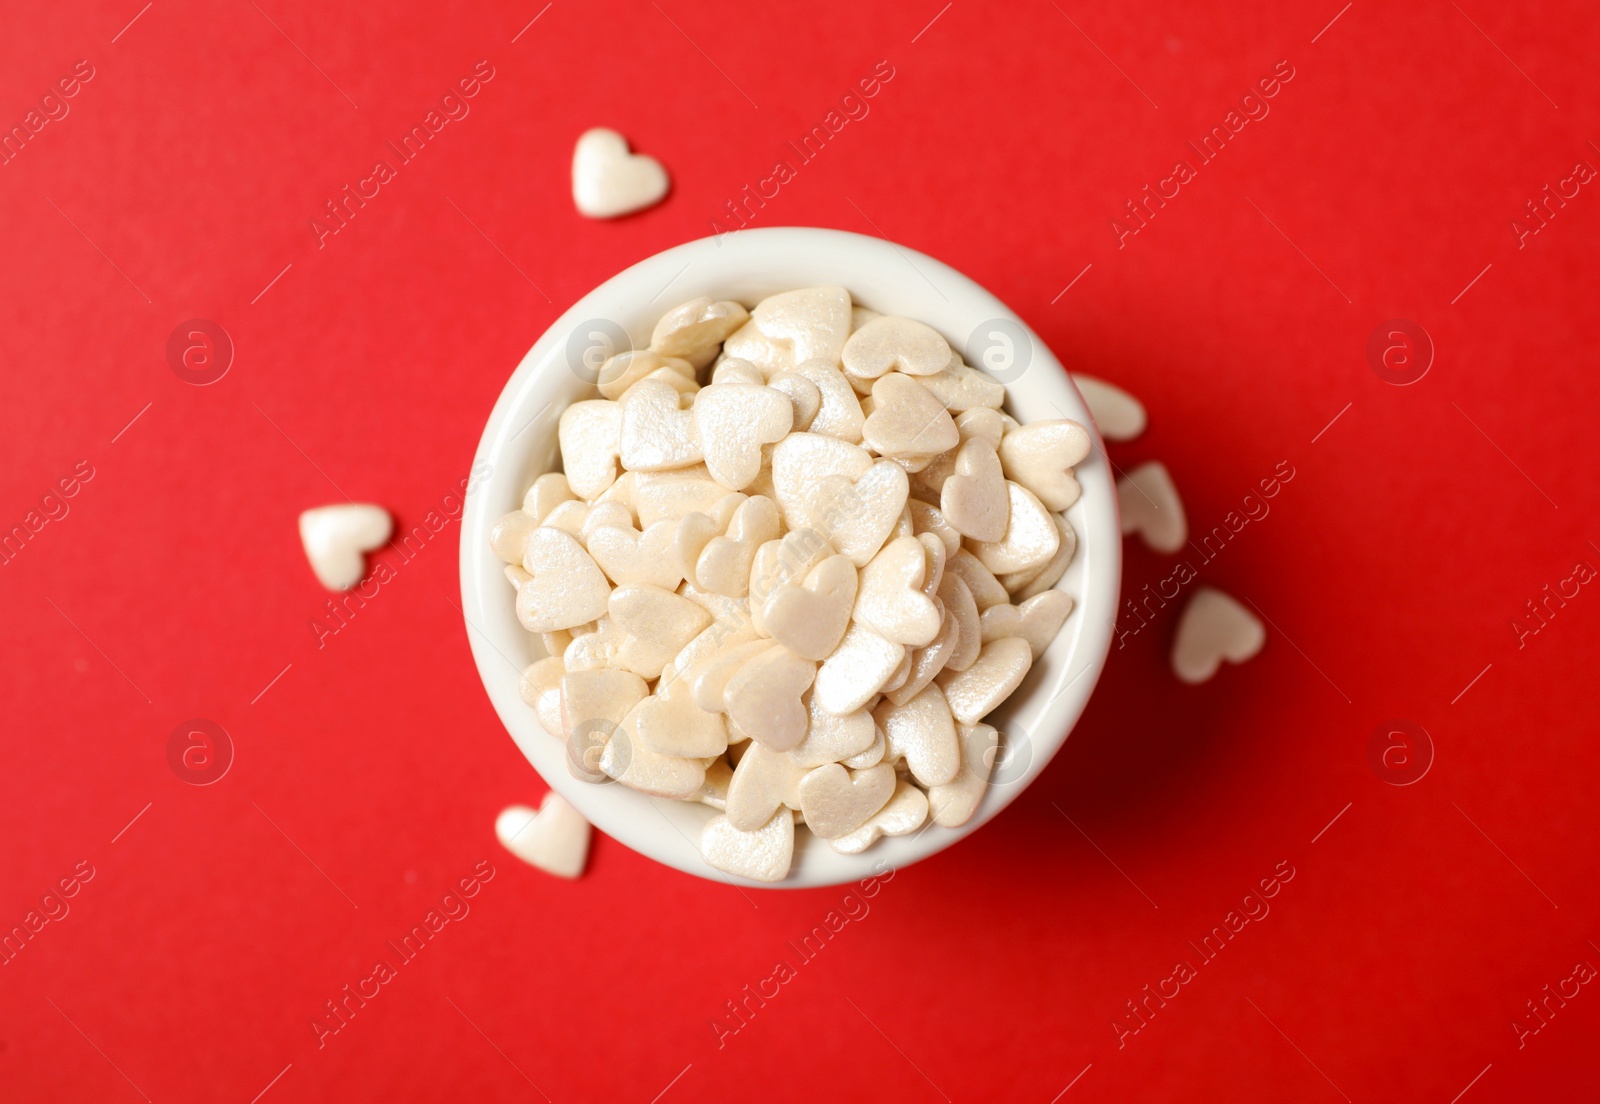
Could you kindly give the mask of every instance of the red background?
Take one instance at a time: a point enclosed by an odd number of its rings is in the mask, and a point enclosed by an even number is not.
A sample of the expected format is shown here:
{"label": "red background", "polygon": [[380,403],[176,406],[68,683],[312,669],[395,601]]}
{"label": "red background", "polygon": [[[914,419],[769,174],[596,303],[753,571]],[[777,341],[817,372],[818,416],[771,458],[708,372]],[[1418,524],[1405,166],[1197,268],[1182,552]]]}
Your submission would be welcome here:
{"label": "red background", "polygon": [[[14,1100],[671,1099],[1520,1100],[1592,1095],[1600,995],[1585,987],[1520,1046],[1512,1020],[1583,961],[1600,967],[1593,685],[1600,603],[1587,586],[1519,643],[1512,619],[1597,550],[1594,184],[1521,243],[1510,222],[1581,160],[1600,166],[1596,18],[1579,2],[1511,13],[1488,3],[1143,5],[575,4],[446,5],[119,2],[10,6],[0,50],[0,123],[16,123],[82,58],[96,74],[0,174],[1,283],[0,524],[18,525],[80,461],[95,474],[0,572],[7,752],[0,778],[0,924],[17,925],[79,861],[96,875],[0,972],[0,1096]],[[696,236],[883,59],[895,75],[753,221],[876,232],[951,262],[1008,301],[1070,365],[1121,383],[1147,402],[1150,432],[1111,453],[1120,468],[1157,457],[1173,470],[1195,531],[1209,531],[1282,461],[1296,476],[1201,574],[1272,620],[1263,655],[1194,689],[1167,673],[1175,607],[1116,651],[1085,718],[1048,771],[994,825],[893,880],[722,1047],[710,1022],[842,901],[845,889],[746,893],[659,867],[598,836],[587,877],[569,885],[515,862],[493,840],[495,812],[545,790],[500,728],[476,679],[458,609],[454,523],[394,581],[321,649],[309,624],[324,606],[294,531],[300,510],[349,496],[384,503],[409,530],[463,477],[493,399],[527,346],[574,299],[627,264]],[[665,204],[614,224],[580,219],[569,200],[570,147],[590,125],[614,125],[674,175]],[[482,58],[496,70],[470,108],[322,247],[307,224]],[[485,858],[498,873],[415,962],[319,1049],[311,1019]],[[1294,79],[1123,248],[1109,223],[1283,59]],[[237,346],[225,378],[196,388],[168,369],[168,334],[187,318],[215,319]],[[192,716],[224,726],[237,758],[221,782],[193,787],[167,764],[168,733]],[[1393,387],[1368,366],[1368,336],[1396,316],[1420,323],[1438,351],[1421,382]],[[1368,738],[1393,717],[1431,734],[1432,769],[1404,788],[1368,759]],[[1189,949],[1284,859],[1296,874],[1213,963]],[[1113,1020],[1182,958],[1199,974],[1120,1047]],[[1129,594],[1174,566],[1135,542],[1128,549]]]}

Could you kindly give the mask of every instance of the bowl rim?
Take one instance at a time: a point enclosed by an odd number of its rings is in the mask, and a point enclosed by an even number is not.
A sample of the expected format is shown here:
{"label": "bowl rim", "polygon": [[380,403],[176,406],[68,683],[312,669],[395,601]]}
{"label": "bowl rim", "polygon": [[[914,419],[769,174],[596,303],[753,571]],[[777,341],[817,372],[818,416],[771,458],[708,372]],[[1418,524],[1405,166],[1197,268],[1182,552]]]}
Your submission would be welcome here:
{"label": "bowl rim", "polygon": [[[813,888],[867,879],[934,855],[990,821],[1036,779],[1075,727],[1108,659],[1120,597],[1122,543],[1116,493],[1104,445],[1086,406],[1057,357],[1020,316],[971,278],[932,257],[883,238],[814,227],[773,227],[700,238],[658,252],[599,284],[546,328],[512,372],[490,412],[474,456],[460,535],[461,610],[479,677],[508,734],[545,781],[599,829],[638,853],[686,873],[743,887]],[[699,803],[654,798],[619,785],[594,785],[575,778],[565,768],[565,746],[545,731],[518,691],[522,667],[544,654],[538,640],[517,624],[502,562],[489,549],[489,532],[500,515],[519,507],[532,475],[552,469],[558,417],[545,420],[551,408],[593,392],[571,361],[579,326],[608,325],[625,330],[635,348],[644,348],[655,320],[678,303],[701,293],[751,304],[774,291],[829,284],[844,286],[860,306],[893,301],[894,312],[919,318],[951,339],[946,320],[979,318],[972,334],[993,321],[1027,342],[1028,357],[1015,379],[1007,380],[1007,407],[1020,395],[1036,413],[1041,398],[1061,413],[1030,416],[1071,418],[1089,428],[1094,447],[1075,472],[1083,493],[1067,512],[1079,546],[1059,587],[1073,591],[1074,607],[1066,625],[1000,713],[1011,744],[971,819],[955,829],[928,824],[915,835],[883,838],[859,855],[842,855],[808,833],[798,834],[789,877],[772,884],[716,870],[700,854],[697,828],[717,812]],[[999,775],[1015,767],[1017,774],[1000,783]],[[532,438],[521,436],[543,422]]]}

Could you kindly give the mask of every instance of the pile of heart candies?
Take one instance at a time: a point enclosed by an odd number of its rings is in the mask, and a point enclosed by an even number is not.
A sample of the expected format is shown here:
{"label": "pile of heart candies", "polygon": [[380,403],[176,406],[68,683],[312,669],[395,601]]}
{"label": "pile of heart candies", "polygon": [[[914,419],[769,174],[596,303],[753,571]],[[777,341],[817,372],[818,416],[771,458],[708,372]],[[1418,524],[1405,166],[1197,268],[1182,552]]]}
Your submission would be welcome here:
{"label": "pile of heart candies", "polygon": [[985,791],[1001,736],[984,719],[1014,692],[1073,611],[1073,599],[1055,588],[1076,551],[1076,534],[1062,515],[1080,495],[1073,468],[1089,454],[1090,433],[1070,419],[1021,425],[1003,412],[1004,387],[970,365],[929,325],[856,307],[845,289],[825,286],[775,294],[753,307],[700,297],[665,314],[647,347],[612,356],[600,369],[597,398],[571,403],[559,418],[562,471],[539,476],[518,509],[498,521],[490,540],[514,589],[517,618],[549,654],[525,670],[520,690],[546,730],[565,741],[570,772],[590,782],[616,781],[651,795],[704,803],[719,811],[703,828],[701,853],[718,870],[761,881],[781,881],[790,870],[798,825],[847,855],[932,824],[957,827],[972,817]]}

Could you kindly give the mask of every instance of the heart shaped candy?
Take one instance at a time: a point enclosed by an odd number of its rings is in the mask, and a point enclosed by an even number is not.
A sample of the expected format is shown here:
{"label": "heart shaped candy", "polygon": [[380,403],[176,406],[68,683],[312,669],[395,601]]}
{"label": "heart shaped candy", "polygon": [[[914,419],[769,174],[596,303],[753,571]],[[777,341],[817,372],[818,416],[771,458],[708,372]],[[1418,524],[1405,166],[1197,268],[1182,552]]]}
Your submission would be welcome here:
{"label": "heart shaped candy", "polygon": [[887,740],[886,759],[893,760],[903,758],[914,776],[925,786],[946,784],[956,778],[960,765],[959,747],[950,705],[938,684],[930,684],[904,705],[882,702],[874,712],[875,719],[884,732]]}
{"label": "heart shaped candy", "polygon": [[1032,649],[1027,641],[1017,637],[1004,637],[983,645],[976,661],[964,671],[956,672],[948,668],[937,677],[936,682],[943,690],[951,712],[960,724],[975,725],[1008,698],[1025,677],[1032,665]]}
{"label": "heart shaped candy", "polygon": [[1190,600],[1179,621],[1171,657],[1172,668],[1179,679],[1190,684],[1204,683],[1214,675],[1223,659],[1235,664],[1243,663],[1256,655],[1265,644],[1265,628],[1255,615],[1227,594],[1210,587],[1201,587]]}
{"label": "heart shaped candy", "polygon": [[962,445],[956,455],[953,471],[942,484],[939,510],[953,528],[974,541],[993,542],[1001,540],[1005,534],[1009,517],[1007,488],[1001,462],[992,446],[984,439],[972,439]]}
{"label": "heart shaped candy", "polygon": [[743,754],[733,772],[728,789],[726,813],[730,824],[743,831],[756,831],[781,809],[799,807],[799,783],[808,771],[796,764],[789,754],[773,750],[753,740]]}
{"label": "heart shaped candy", "polygon": [[550,656],[530,664],[524,671],[519,682],[519,692],[523,701],[534,708],[539,722],[547,733],[560,738],[562,731],[560,710],[561,694],[561,681],[565,674],[564,664],[560,656]]}
{"label": "heart shaped candy", "polygon": [[1109,440],[1124,441],[1138,437],[1147,426],[1147,415],[1139,401],[1127,392],[1095,377],[1074,373],[1072,379],[1088,407],[1102,435]]}
{"label": "heart shaped candy", "polygon": [[894,316],[880,316],[869,321],[851,335],[840,353],[845,371],[862,379],[876,379],[891,371],[897,370],[909,375],[926,376],[940,372],[951,364],[952,352],[945,339],[929,326],[912,319]]}
{"label": "heart shaped candy", "polygon": [[1055,520],[1033,493],[1009,479],[1006,483],[1008,503],[1007,528],[1000,540],[993,542],[974,542],[973,552],[986,569],[995,574],[1021,571],[1047,563],[1059,549],[1061,538]]}
{"label": "heart shaped candy", "polygon": [[631,153],[625,138],[616,131],[606,128],[593,128],[581,135],[575,147],[572,168],[573,199],[580,213],[594,219],[614,218],[654,205],[664,197],[670,187],[667,173],[658,161],[645,155]]}
{"label": "heart shaped candy", "polygon": [[692,358],[721,343],[732,333],[748,321],[750,315],[741,304],[731,301],[712,301],[708,296],[699,296],[669,311],[658,321],[652,333],[650,347],[666,356]]}
{"label": "heart shaped candy", "polygon": [[637,472],[656,472],[687,467],[702,460],[701,446],[695,430],[692,411],[680,409],[681,394],[669,385],[657,380],[640,380],[628,393],[622,403],[618,447],[619,456],[624,467]]}
{"label": "heart shaped candy", "polygon": [[589,530],[586,543],[587,551],[612,582],[618,584],[643,583],[669,590],[675,589],[684,577],[674,553],[679,524],[667,519],[657,522],[642,533],[631,526],[603,524]]}
{"label": "heart shaped candy", "polygon": [[636,583],[617,587],[609,596],[608,613],[612,622],[624,635],[624,641],[617,653],[615,662],[647,679],[654,679],[660,676],[665,666],[699,633],[711,623],[711,615],[692,601],[662,588]]}
{"label": "heart shaped candy", "polygon": [[816,677],[816,664],[797,655],[780,645],[775,645],[756,654],[744,663],[728,682],[723,697],[730,723],[773,750],[785,751],[800,743],[808,729],[808,711],[801,699]]}
{"label": "heart shaped candy", "polygon": [[838,645],[848,626],[857,595],[857,570],[847,556],[833,555],[822,561],[806,577],[803,583],[779,586],[768,595],[762,607],[761,622],[767,634],[797,654],[815,661],[826,659]]}
{"label": "heart shaped candy", "polygon": [[537,478],[526,493],[522,505],[522,511],[541,524],[545,516],[560,503],[572,500],[574,496],[566,477],[562,472],[549,472]]}
{"label": "heart shaped candy", "polygon": [[820,359],[836,364],[851,330],[851,299],[845,288],[821,287],[796,290],[777,294],[762,300],[751,313],[751,321],[724,340],[724,354],[756,363],[767,376],[790,369],[807,360]]}
{"label": "heart shaped candy", "polygon": [[496,818],[495,831],[500,844],[522,861],[556,876],[571,879],[579,878],[585,865],[591,837],[591,827],[581,814],[552,790],[546,794],[538,811],[517,804],[506,808]]}
{"label": "heart shaped candy", "polygon": [[695,563],[693,582],[701,588],[733,598],[743,598],[747,593],[754,559],[761,545],[778,537],[780,525],[777,507],[769,498],[756,496],[741,503],[735,511],[724,535],[711,538],[705,545]]}
{"label": "heart shaped candy", "polygon": [[828,841],[835,851],[845,854],[860,854],[883,836],[900,836],[909,834],[922,826],[928,818],[929,798],[916,786],[902,779],[896,785],[893,793],[886,804],[864,824],[852,832]]}
{"label": "heart shaped candy", "polygon": [[849,480],[857,479],[872,467],[873,459],[867,451],[856,445],[820,433],[792,433],[775,445],[771,454],[771,468],[775,499],[790,529],[800,529],[811,525],[807,513],[810,496],[821,481],[833,476],[842,476]]}
{"label": "heart shaped candy", "polygon": [[876,729],[871,714],[863,709],[841,715],[831,714],[821,708],[814,691],[805,696],[809,725],[805,739],[788,753],[793,762],[804,768],[811,768],[857,756],[868,750],[874,741]]}
{"label": "heart shaped candy", "polygon": [[[928,553],[922,542],[914,536],[896,539],[885,546],[861,571],[852,617],[854,621],[899,644],[921,647],[930,643],[939,632],[941,621],[940,612],[932,599],[922,589],[926,574]],[[934,539],[934,543],[942,553],[943,544]]]}
{"label": "heart shaped candy", "polygon": [[987,787],[999,741],[999,733],[989,725],[958,726],[961,755],[961,768],[956,778],[948,784],[929,788],[927,797],[933,821],[944,827],[958,827],[968,821],[976,810]]}
{"label": "heart shaped candy", "polygon": [[526,540],[523,567],[532,577],[517,590],[516,609],[519,622],[530,632],[547,632],[568,628],[595,620],[605,613],[611,589],[601,569],[573,536],[558,529],[542,526],[533,530]]}
{"label": "heart shaped candy", "polygon": [[884,764],[852,773],[836,762],[810,770],[798,784],[800,807],[809,829],[819,838],[830,839],[848,834],[861,826],[884,806],[895,789],[896,777],[894,767]]}
{"label": "heart shaped candy", "polygon": [[1138,466],[1118,481],[1117,488],[1123,534],[1139,533],[1149,547],[1158,552],[1172,554],[1182,548],[1187,540],[1187,523],[1183,506],[1169,472],[1160,462],[1153,461]]}
{"label": "heart shaped candy", "polygon": [[780,809],[759,829],[749,832],[741,831],[733,826],[725,815],[714,816],[702,830],[700,846],[703,857],[714,868],[737,876],[768,883],[780,881],[787,875],[792,859],[794,840],[794,822],[787,809]]}
{"label": "heart shaped candy", "polygon": [[899,669],[905,657],[905,647],[853,622],[835,651],[818,667],[814,692],[816,704],[825,711],[837,715],[853,713],[873,698]]}
{"label": "heart shaped candy", "polygon": [[695,431],[708,471],[718,482],[732,490],[744,490],[760,472],[763,446],[783,439],[790,432],[795,410],[786,394],[765,386],[719,382],[700,390],[695,399],[692,412]]}
{"label": "heart shaped candy", "polygon": [[558,439],[567,481],[573,494],[585,499],[592,499],[604,492],[616,479],[623,408],[618,403],[601,399],[574,402],[564,410],[559,418]]}
{"label": "heart shaped candy", "polygon": [[916,379],[897,371],[877,378],[872,389],[873,411],[863,422],[862,437],[866,445],[881,455],[896,458],[929,458],[955,447],[959,442],[959,434],[951,416],[942,404]]}
{"label": "heart shaped candy", "polygon": [[891,460],[876,462],[855,480],[845,475],[829,475],[817,480],[799,513],[840,553],[847,556],[859,567],[865,566],[877,553],[900,522],[909,493],[908,477],[904,469]]}
{"label": "heart shaped candy", "polygon": [[819,360],[801,362],[790,374],[804,378],[816,388],[819,398],[819,405],[807,428],[811,432],[828,436],[852,443],[860,443],[864,417],[857,394],[835,363]]}
{"label": "heart shaped candy", "polygon": [[490,545],[495,554],[508,565],[520,565],[523,557],[523,548],[527,535],[537,524],[536,520],[521,509],[504,514],[495,524],[491,532]]}
{"label": "heart shaped candy", "polygon": [[1006,477],[1033,492],[1049,511],[1062,511],[1070,507],[1079,497],[1080,488],[1070,469],[1087,458],[1092,443],[1088,431],[1076,422],[1062,419],[1020,426],[1005,433],[997,452]]}
{"label": "heart shaped candy", "polygon": [[382,507],[369,504],[345,503],[307,510],[299,516],[299,530],[304,550],[319,582],[330,591],[346,590],[356,585],[365,573],[364,553],[377,549],[387,542],[392,531],[391,517]]}
{"label": "heart shaped candy", "polygon": [[1044,650],[1056,636],[1073,608],[1073,599],[1063,591],[1047,590],[1017,605],[996,605],[982,613],[980,629],[982,642],[987,643],[1005,637],[1015,637],[1028,641],[1033,659],[1037,660]]}

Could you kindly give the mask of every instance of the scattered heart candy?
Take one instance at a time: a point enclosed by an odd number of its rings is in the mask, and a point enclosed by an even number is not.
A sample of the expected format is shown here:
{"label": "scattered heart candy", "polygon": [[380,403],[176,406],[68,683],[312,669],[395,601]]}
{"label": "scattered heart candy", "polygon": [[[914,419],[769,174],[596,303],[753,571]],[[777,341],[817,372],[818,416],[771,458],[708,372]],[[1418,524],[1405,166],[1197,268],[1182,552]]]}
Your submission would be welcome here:
{"label": "scattered heart candy", "polygon": [[658,161],[645,155],[631,153],[626,139],[616,131],[606,128],[592,128],[580,136],[575,148],[572,169],[573,200],[580,213],[594,219],[614,218],[654,205],[664,197],[669,187],[668,175]]}
{"label": "scattered heart candy", "polygon": [[1207,681],[1213,676],[1224,659],[1234,664],[1246,662],[1257,654],[1265,644],[1265,631],[1261,622],[1253,613],[1227,594],[1210,587],[1200,587],[1190,599],[1179,620],[1171,656],[1172,670],[1184,683],[1197,684]]}
{"label": "scattered heart candy", "polygon": [[1139,533],[1149,547],[1158,552],[1170,554],[1182,548],[1187,540],[1187,522],[1182,503],[1169,473],[1163,464],[1154,460],[1135,468],[1116,482],[1123,534]]}
{"label": "scattered heart candy", "polygon": [[[842,287],[780,292],[753,306],[701,296],[666,312],[646,348],[625,350],[599,365],[598,397],[574,402],[562,413],[557,431],[564,471],[542,474],[488,536],[514,590],[517,617],[550,654],[525,669],[519,691],[545,728],[563,738],[574,777],[710,806],[701,851],[713,868],[754,881],[779,881],[790,871],[797,825],[844,854],[857,854],[882,837],[968,822],[986,791],[999,735],[981,720],[1014,692],[1074,611],[1073,596],[1055,589],[1074,557],[1078,536],[1062,514],[1079,496],[1073,468],[1088,456],[1090,433],[1066,419],[1022,426],[1001,410],[1006,388],[962,359],[931,326],[855,306]],[[1231,637],[1216,645],[1219,657],[1238,653]]]}
{"label": "scattered heart candy", "polygon": [[[334,591],[346,590],[356,585],[365,574],[364,553],[378,549],[388,541],[392,531],[392,522],[389,513],[378,505],[346,503],[310,509],[299,515],[299,530],[304,550],[318,580],[326,589]],[[502,533],[495,551],[508,544],[511,538]]]}
{"label": "scattered heart candy", "polygon": [[507,806],[496,818],[495,829],[498,840],[505,849],[524,862],[560,878],[577,879],[584,869],[590,844],[591,827],[581,814],[552,790],[543,799],[537,811],[522,805]]}
{"label": "scattered heart candy", "polygon": [[1147,415],[1141,403],[1129,393],[1093,376],[1073,373],[1072,378],[1102,435],[1108,439],[1118,441],[1132,440],[1143,433],[1147,424]]}

